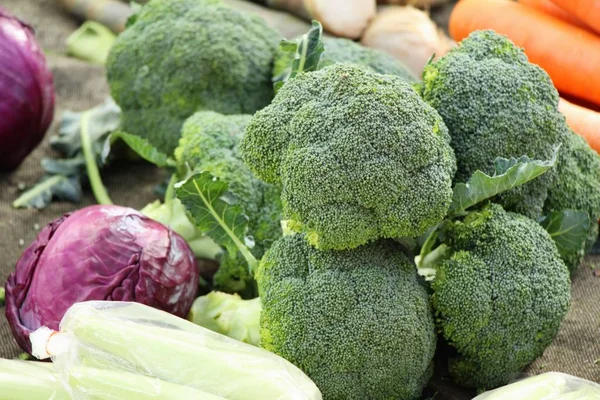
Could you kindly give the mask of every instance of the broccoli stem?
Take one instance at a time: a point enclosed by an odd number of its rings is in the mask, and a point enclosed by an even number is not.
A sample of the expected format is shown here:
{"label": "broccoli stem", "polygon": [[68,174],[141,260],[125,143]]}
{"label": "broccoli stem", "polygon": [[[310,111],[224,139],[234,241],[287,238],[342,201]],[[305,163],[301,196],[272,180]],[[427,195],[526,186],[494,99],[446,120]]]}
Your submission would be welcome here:
{"label": "broccoli stem", "polygon": [[89,121],[93,110],[85,111],[81,118],[81,136],[82,148],[84,156],[88,178],[97,203],[100,204],[111,205],[113,203],[104,186],[100,175],[98,166],[93,152],[91,139],[89,133]]}
{"label": "broccoli stem", "polygon": [[428,281],[435,279],[437,265],[442,261],[448,258],[452,250],[447,245],[443,244],[434,249],[435,246],[439,237],[439,226],[435,226],[432,230],[422,247],[420,254],[415,259],[419,275],[423,276]]}

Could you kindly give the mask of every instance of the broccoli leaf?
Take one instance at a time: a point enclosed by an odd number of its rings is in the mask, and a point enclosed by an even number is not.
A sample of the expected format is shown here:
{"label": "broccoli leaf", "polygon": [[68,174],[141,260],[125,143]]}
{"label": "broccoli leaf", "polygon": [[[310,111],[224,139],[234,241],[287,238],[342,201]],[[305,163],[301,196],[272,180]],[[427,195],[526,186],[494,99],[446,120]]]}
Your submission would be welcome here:
{"label": "broccoli leaf", "polygon": [[288,79],[293,78],[301,72],[317,71],[321,56],[325,49],[322,41],[323,29],[321,24],[313,19],[311,29],[299,39],[297,43],[286,40],[280,41],[280,50],[285,53],[294,53],[292,65],[282,73],[273,79],[274,83],[275,91],[278,91]]}
{"label": "broccoli leaf", "polygon": [[144,159],[154,164],[159,167],[175,166],[175,161],[171,159],[164,153],[160,151],[150,143],[147,139],[121,131],[117,131],[111,134],[111,139],[121,139],[137,154]]}
{"label": "broccoli leaf", "polygon": [[191,176],[186,180],[175,185],[177,198],[183,203],[192,222],[206,235],[210,237],[218,244],[226,248],[231,257],[236,257],[238,250],[247,261],[251,273],[255,270],[258,263],[249,250],[254,245],[247,237],[249,217],[244,214],[238,200],[228,189],[229,184],[217,178],[208,172],[201,172]]}
{"label": "broccoli leaf", "polygon": [[543,174],[555,165],[558,152],[557,146],[551,159],[546,161],[536,160],[523,156],[517,159],[513,158],[509,159],[499,158],[495,159],[495,173],[491,176],[484,173],[478,170],[471,177],[467,183],[457,183],[454,188],[453,199],[450,209],[450,213],[456,214],[462,212],[475,205],[483,201],[513,188],[524,184]]}
{"label": "broccoli leaf", "polygon": [[576,253],[582,249],[587,239],[588,232],[591,222],[590,216],[587,212],[578,210],[564,210],[553,212],[540,218],[538,222],[546,229],[555,242],[558,250],[562,258],[566,258],[571,254]]}
{"label": "broccoli leaf", "polygon": [[82,192],[80,181],[75,177],[70,177],[62,175],[45,175],[35,186],[17,198],[11,205],[15,208],[30,208],[43,209],[49,205],[53,198],[56,198],[76,203],[81,200]]}

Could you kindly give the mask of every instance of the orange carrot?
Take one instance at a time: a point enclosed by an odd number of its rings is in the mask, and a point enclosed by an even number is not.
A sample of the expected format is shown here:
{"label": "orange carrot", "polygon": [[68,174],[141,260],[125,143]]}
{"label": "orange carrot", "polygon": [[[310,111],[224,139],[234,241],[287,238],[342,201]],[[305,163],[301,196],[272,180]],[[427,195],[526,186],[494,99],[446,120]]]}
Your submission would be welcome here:
{"label": "orange carrot", "polygon": [[545,69],[559,91],[600,105],[600,37],[588,31],[576,27],[510,0],[461,0],[454,8],[450,17],[449,26],[450,34],[456,41],[460,41],[476,30],[491,29],[507,36],[518,46],[523,47],[530,61]]}
{"label": "orange carrot", "polygon": [[520,3],[528,7],[533,8],[541,12],[554,17],[575,26],[588,30],[591,29],[587,25],[577,18],[568,12],[561,8],[555,4],[550,0],[519,0],[519,4]]}
{"label": "orange carrot", "polygon": [[600,113],[572,103],[562,98],[559,100],[559,109],[566,119],[568,125],[579,135],[583,137],[596,152],[600,153]]}
{"label": "orange carrot", "polygon": [[553,3],[582,21],[597,32],[600,32],[600,0],[552,0]]}

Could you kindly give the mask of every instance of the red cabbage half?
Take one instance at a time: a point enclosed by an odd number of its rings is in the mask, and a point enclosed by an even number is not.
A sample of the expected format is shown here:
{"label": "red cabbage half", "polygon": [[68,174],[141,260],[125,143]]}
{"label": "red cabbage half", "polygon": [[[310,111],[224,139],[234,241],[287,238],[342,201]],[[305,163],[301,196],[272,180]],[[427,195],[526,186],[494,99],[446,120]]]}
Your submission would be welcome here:
{"label": "red cabbage half", "polygon": [[41,142],[52,121],[54,115],[55,95],[52,75],[47,67],[45,57],[36,40],[32,28],[0,7],[0,171],[9,171],[15,169]]}
{"label": "red cabbage half", "polygon": [[185,318],[199,290],[199,273],[193,253],[183,238],[163,225],[144,216],[136,210],[119,206],[94,205],[58,218],[45,227],[18,260],[15,271],[9,276],[6,286],[6,315],[17,342],[24,351],[31,352],[29,333],[42,326],[57,330],[61,319],[68,308],[76,302],[91,300],[136,301],[168,312]]}

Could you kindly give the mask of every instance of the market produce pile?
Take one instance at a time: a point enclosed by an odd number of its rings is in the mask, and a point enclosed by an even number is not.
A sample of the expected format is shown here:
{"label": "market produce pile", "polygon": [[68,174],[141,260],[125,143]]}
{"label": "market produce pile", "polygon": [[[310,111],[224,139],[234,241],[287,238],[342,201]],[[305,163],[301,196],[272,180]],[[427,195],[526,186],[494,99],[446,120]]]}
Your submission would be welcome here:
{"label": "market produce pile", "polygon": [[[303,36],[287,41],[255,15],[230,8],[219,0],[151,0],[131,17],[124,32],[117,37],[106,60],[106,75],[113,101],[77,116],[78,141],[64,135],[100,204],[69,213],[53,221],[24,252],[6,283],[6,314],[20,349],[38,358],[52,357],[57,370],[25,364],[42,394],[91,399],[114,383],[116,399],[125,399],[150,389],[159,398],[256,399],[420,399],[438,364],[445,366],[455,384],[477,390],[490,390],[510,383],[552,343],[571,304],[571,278],[597,239],[600,214],[600,156],[569,127],[559,108],[559,95],[549,76],[508,38],[492,30],[475,30],[445,55],[429,62],[418,77],[389,55],[342,38],[325,38],[317,20]],[[164,199],[136,210],[126,204],[114,205],[97,172],[121,146],[165,171],[170,180],[162,185]],[[94,118],[116,118],[119,123],[108,132],[92,133]],[[64,194],[64,186],[29,202],[32,207]],[[218,262],[217,272],[196,268],[206,259]],[[76,264],[77,274],[65,273]]]}

